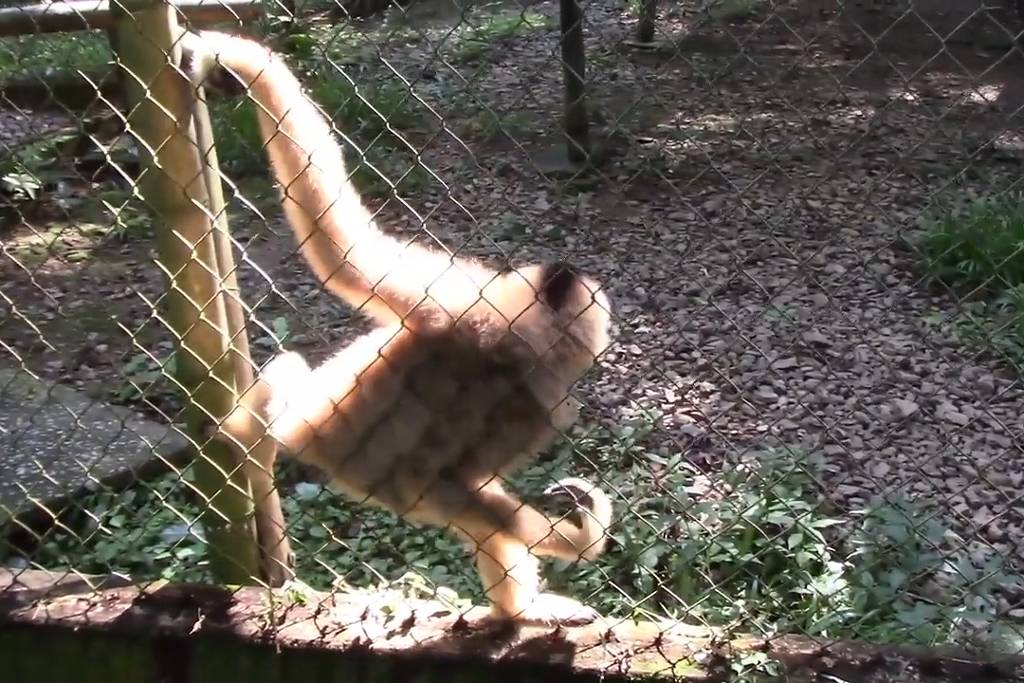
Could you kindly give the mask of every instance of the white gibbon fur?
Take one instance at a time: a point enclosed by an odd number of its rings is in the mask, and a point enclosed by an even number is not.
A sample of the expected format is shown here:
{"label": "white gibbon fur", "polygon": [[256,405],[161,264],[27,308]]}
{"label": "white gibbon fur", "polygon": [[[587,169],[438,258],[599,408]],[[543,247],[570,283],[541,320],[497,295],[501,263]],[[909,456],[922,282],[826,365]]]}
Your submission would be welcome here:
{"label": "white gibbon fur", "polygon": [[[267,433],[295,457],[326,472],[333,485],[354,499],[387,508],[413,523],[451,527],[475,554],[477,567],[496,617],[523,622],[584,623],[597,615],[573,599],[540,591],[538,555],[590,561],[603,552],[613,509],[606,494],[585,480],[567,478],[547,491],[569,492],[576,501],[575,521],[545,515],[505,492],[500,478],[522,466],[576,420],[577,407],[568,396],[571,388],[609,343],[610,302],[598,283],[562,263],[496,271],[478,262],[396,240],[379,229],[349,178],[341,149],[327,121],[282,58],[252,39],[209,31],[184,35],[182,68],[193,84],[245,92],[255,102],[261,133],[288,218],[305,259],[326,289],[373,316],[381,325],[312,370],[300,356],[290,351],[275,358],[260,375],[255,408],[268,423]],[[253,442],[236,417],[241,406],[212,433],[239,443]]]}

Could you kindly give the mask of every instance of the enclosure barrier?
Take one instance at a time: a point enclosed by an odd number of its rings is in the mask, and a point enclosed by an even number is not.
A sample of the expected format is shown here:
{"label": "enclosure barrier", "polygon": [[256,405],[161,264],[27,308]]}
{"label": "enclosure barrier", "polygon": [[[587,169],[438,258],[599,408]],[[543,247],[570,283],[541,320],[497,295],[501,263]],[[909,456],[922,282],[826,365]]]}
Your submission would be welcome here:
{"label": "enclosure barrier", "polygon": [[[121,414],[103,422],[50,387],[23,401],[0,372],[0,456],[0,510],[37,506],[47,528],[10,516],[23,538],[0,540],[0,660],[13,680],[482,680],[788,680],[829,682],[1017,681],[1024,677],[1024,431],[1024,264],[1019,31],[981,4],[934,17],[919,3],[842,3],[810,22],[803,3],[712,2],[716,20],[689,6],[563,0],[519,24],[500,13],[463,35],[412,6],[355,26],[317,14],[265,32],[347,136],[354,171],[384,229],[508,261],[564,255],[606,284],[618,309],[618,338],[580,394],[590,410],[520,482],[524,498],[548,504],[548,485],[567,474],[590,478],[614,499],[610,549],[595,562],[546,564],[546,582],[602,612],[590,626],[514,628],[482,618],[486,591],[451,536],[415,527],[329,491],[309,471],[282,467],[277,492],[267,443],[241,444],[251,458],[200,438],[201,424],[222,419],[253,382],[252,357],[279,351],[280,338],[320,357],[352,340],[362,323],[293,271],[290,236],[263,229],[281,210],[277,196],[253,206],[266,161],[243,166],[252,120],[190,91],[178,70],[177,9],[165,3],[136,0],[111,5],[115,56],[127,91],[121,120],[142,168],[116,177],[147,205],[144,228],[98,239],[89,203],[99,194],[120,229],[132,216],[92,177],[69,200],[58,180],[25,188],[25,176],[70,166],[66,149],[40,165],[16,134],[0,127],[0,151],[19,152],[16,165],[1,157],[0,358],[17,377],[88,386],[98,403],[116,396],[181,434],[192,463],[165,456],[169,475],[115,491],[146,468],[108,477],[94,471],[121,433],[137,429]],[[560,117],[574,164],[569,178],[540,177],[535,151]],[[110,327],[157,369],[117,366]],[[42,495],[70,463],[78,468],[75,499]],[[233,237],[225,221],[227,198],[251,219]],[[151,247],[170,286],[147,282]],[[82,132],[115,167],[114,145]],[[185,406],[153,397],[166,380]],[[0,122],[43,120],[9,107]],[[969,50],[953,52],[967,27],[978,30]],[[44,349],[75,347],[59,366]],[[142,318],[118,302],[136,295]],[[591,154],[603,144],[615,148],[610,161]],[[221,173],[225,148],[239,168]],[[37,405],[52,421],[32,426]],[[158,356],[174,347],[175,370]],[[658,28],[680,33],[655,43]],[[118,379],[138,392],[125,400]]]}
{"label": "enclosure barrier", "polygon": [[[101,76],[91,69],[84,72],[59,72],[50,74],[45,81],[37,77],[12,78],[0,84],[0,95],[7,105],[32,109],[65,109],[80,110],[96,105],[97,98],[121,105],[125,87],[105,74]],[[119,4],[98,0],[72,0],[63,2],[0,8],[0,36],[29,36],[103,29],[110,33],[116,28]],[[191,26],[200,27],[227,22],[241,23],[265,16],[266,3],[256,0],[184,0],[172,4]]]}
{"label": "enclosure barrier", "polygon": [[[0,8],[0,37],[34,34],[59,33],[113,28],[117,22],[116,16],[111,10],[111,2],[104,0],[71,0],[37,5]],[[264,3],[260,0],[176,0],[172,5],[192,23],[199,26],[228,21],[249,21],[263,15]],[[114,0],[113,5],[120,4]]]}

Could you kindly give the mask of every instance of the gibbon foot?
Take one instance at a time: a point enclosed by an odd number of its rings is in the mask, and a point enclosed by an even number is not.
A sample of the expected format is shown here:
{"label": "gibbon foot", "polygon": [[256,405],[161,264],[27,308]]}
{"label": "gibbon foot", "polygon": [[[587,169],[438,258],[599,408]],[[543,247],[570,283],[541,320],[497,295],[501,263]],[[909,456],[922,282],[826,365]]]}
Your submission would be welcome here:
{"label": "gibbon foot", "polygon": [[535,596],[526,607],[517,614],[507,614],[495,605],[492,610],[492,618],[503,621],[512,621],[518,624],[546,626],[582,626],[593,622],[599,618],[600,614],[594,609],[571,598],[551,593],[542,593]]}

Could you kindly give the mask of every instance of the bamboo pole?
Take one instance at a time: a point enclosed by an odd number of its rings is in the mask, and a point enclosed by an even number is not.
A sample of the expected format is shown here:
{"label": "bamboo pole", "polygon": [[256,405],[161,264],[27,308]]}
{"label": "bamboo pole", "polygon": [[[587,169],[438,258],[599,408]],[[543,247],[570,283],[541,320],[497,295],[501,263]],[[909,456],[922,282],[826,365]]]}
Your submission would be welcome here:
{"label": "bamboo pole", "polygon": [[156,225],[159,242],[159,259],[168,279],[168,324],[179,339],[178,379],[189,394],[186,411],[188,428],[202,448],[195,464],[195,485],[207,500],[201,520],[206,535],[212,570],[225,583],[252,583],[260,578],[260,562],[250,485],[237,451],[216,440],[203,445],[202,426],[229,414],[236,402],[234,356],[230,351],[230,325],[221,288],[213,222],[204,207],[210,204],[198,149],[188,130],[193,99],[187,82],[172,65],[180,62],[180,49],[176,45],[180,32],[174,7],[159,0],[122,0],[126,12],[117,27],[117,54],[126,86],[129,111],[126,128],[138,142],[144,167],[138,185]]}
{"label": "bamboo pole", "polygon": [[[0,9],[0,36],[11,36],[46,33],[81,31],[112,28],[117,22],[115,0],[113,8],[108,0],[65,0],[65,1]],[[194,25],[205,25],[229,21],[237,22],[255,19],[264,14],[261,0],[175,0],[174,7]]]}
{"label": "bamboo pole", "polygon": [[[193,103],[193,124],[198,148],[204,157],[203,174],[214,224],[214,243],[227,317],[236,391],[244,395],[254,384],[254,374],[245,322],[244,306],[237,280],[214,137],[205,98],[200,91]],[[246,445],[244,469],[252,489],[256,530],[260,549],[262,576],[271,586],[280,586],[293,577],[293,560],[278,492],[273,478],[273,466],[277,456],[276,444],[270,438],[261,438],[255,443]],[[264,434],[265,429],[255,415],[249,413],[249,427],[253,434]]]}

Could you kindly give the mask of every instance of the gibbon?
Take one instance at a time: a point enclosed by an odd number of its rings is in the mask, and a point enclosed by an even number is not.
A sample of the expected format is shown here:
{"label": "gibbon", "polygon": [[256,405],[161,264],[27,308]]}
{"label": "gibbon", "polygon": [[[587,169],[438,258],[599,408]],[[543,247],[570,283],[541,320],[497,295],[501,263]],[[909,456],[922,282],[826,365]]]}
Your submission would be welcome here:
{"label": "gibbon", "polygon": [[391,510],[411,523],[450,527],[473,553],[494,616],[518,622],[576,624],[592,621],[597,613],[573,599],[540,591],[538,555],[588,561],[602,554],[613,509],[605,492],[576,477],[558,482],[545,493],[568,493],[576,502],[572,517],[552,518],[517,500],[504,489],[501,479],[532,459],[577,418],[578,405],[568,397],[571,388],[609,343],[610,301],[597,282],[563,263],[494,270],[478,262],[398,240],[381,232],[349,178],[342,152],[329,124],[282,58],[254,40],[211,31],[184,34],[181,66],[192,85],[245,93],[256,103],[260,129],[286,213],[304,257],[326,289],[375,318],[380,325],[312,370],[296,352],[285,352],[271,361],[257,379],[256,398],[226,417],[209,435],[242,444],[253,443],[251,420],[238,411],[258,410],[270,437],[294,457],[327,473],[333,486],[354,499]]}

